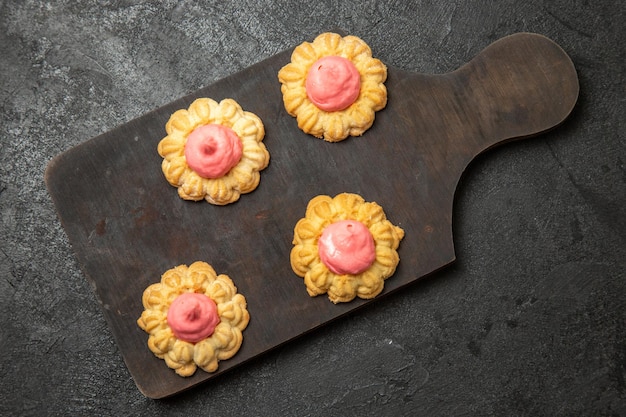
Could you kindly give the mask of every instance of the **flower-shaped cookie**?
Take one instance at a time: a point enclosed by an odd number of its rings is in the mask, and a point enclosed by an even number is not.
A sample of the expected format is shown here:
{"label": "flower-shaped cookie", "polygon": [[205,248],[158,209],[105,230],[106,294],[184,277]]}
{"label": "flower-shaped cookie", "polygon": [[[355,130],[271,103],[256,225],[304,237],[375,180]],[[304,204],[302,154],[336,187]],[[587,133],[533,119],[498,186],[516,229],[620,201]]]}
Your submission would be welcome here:
{"label": "flower-shaped cookie", "polygon": [[181,265],[167,271],[162,276],[160,282],[148,286],[143,293],[142,302],[145,309],[137,321],[138,326],[149,334],[148,347],[158,358],[164,359],[167,366],[182,376],[193,376],[198,366],[207,372],[215,372],[218,367],[218,361],[229,359],[237,353],[243,341],[242,331],[247,327],[250,318],[245,297],[239,293],[230,278],[223,274],[218,275],[210,265],[204,262],[195,262],[189,266]]}
{"label": "flower-shaped cookie", "polygon": [[305,217],[299,220],[294,229],[293,247],[290,256],[291,265],[294,272],[303,278],[308,293],[311,297],[326,293],[333,303],[352,301],[356,296],[365,299],[375,298],[383,289],[384,280],[394,274],[400,257],[396,251],[404,234],[403,229],[394,225],[388,220],[381,206],[374,202],[366,202],[358,194],[342,193],[333,198],[325,195],[314,197],[308,204]]}
{"label": "flower-shaped cookie", "polygon": [[341,141],[349,136],[360,136],[374,123],[375,112],[385,107],[387,102],[387,92],[384,82],[387,76],[387,68],[380,60],[373,58],[370,47],[362,40],[355,36],[343,37],[335,33],[321,33],[312,43],[304,42],[295,48],[291,57],[291,62],[283,67],[278,74],[285,108],[290,115],[297,118],[298,127],[306,133],[331,142]]}
{"label": "flower-shaped cookie", "polygon": [[225,99],[218,103],[210,98],[198,98],[186,109],[182,109],[173,113],[166,125],[167,136],[161,140],[158,146],[158,153],[163,157],[162,170],[167,180],[172,186],[177,187],[179,196],[184,199],[197,201],[203,199],[215,205],[223,205],[237,201],[241,195],[253,191],[259,185],[260,173],[269,163],[269,154],[262,141],[265,133],[263,124],[259,117],[250,112],[244,111],[238,103],[231,99]]}

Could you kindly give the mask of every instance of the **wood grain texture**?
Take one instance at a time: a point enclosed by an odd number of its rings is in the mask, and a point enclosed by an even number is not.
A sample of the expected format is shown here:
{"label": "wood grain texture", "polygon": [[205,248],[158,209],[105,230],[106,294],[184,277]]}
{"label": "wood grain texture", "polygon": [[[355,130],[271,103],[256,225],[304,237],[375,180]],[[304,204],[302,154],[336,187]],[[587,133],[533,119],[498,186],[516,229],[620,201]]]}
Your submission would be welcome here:
{"label": "wood grain texture", "polygon": [[[578,80],[572,62],[559,46],[543,36],[523,32],[497,41],[460,69],[445,75],[414,74],[389,67],[388,85],[389,105],[377,114],[374,126],[361,137],[330,144],[302,133],[284,110],[276,72],[291,59],[288,50],[75,147],[53,159],[46,170],[46,184],[84,272],[95,291],[125,361],[139,389],[148,397],[159,398],[178,393],[376,300],[334,305],[325,297],[309,298],[301,279],[291,271],[289,260],[294,225],[304,214],[307,202],[315,195],[354,192],[382,206],[390,220],[407,232],[399,248],[401,261],[395,275],[386,281],[383,297],[451,263],[455,259],[451,224],[455,188],[464,170],[476,155],[505,141],[533,136],[561,124],[572,110],[578,97]],[[227,273],[247,299],[252,321],[244,333],[243,347],[234,358],[222,362],[214,375],[200,371],[186,379],[178,377],[146,348],[147,335],[137,327],[143,290],[169,268],[198,260],[207,261],[220,273]],[[181,200],[163,177],[156,148],[170,114],[200,97],[232,98],[262,119],[266,128],[265,143],[272,157],[269,167],[262,172],[259,188],[234,204],[221,207]]]}

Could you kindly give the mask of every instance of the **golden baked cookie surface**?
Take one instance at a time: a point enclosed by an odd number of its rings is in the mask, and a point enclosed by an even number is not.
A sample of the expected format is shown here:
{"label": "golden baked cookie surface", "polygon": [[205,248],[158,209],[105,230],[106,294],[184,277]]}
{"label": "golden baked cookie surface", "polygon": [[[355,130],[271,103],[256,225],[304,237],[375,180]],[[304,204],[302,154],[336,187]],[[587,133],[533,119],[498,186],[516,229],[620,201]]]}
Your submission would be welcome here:
{"label": "golden baked cookie surface", "polygon": [[[242,194],[248,193],[256,189],[260,181],[260,171],[267,167],[270,157],[263,141],[265,133],[264,126],[260,118],[251,112],[244,111],[238,103],[231,99],[224,99],[219,103],[209,98],[198,98],[186,109],[180,109],[172,114],[166,125],[167,136],[160,141],[157,149],[159,154],[163,157],[162,170],[167,180],[172,186],[177,187],[179,196],[186,200],[203,200],[216,205],[224,205],[237,201]],[[188,136],[197,128],[211,124],[217,124],[231,128],[241,141],[242,151],[241,160],[221,178],[204,178],[190,167],[185,156],[185,148]]]}
{"label": "golden baked cookie surface", "polygon": [[[399,262],[397,249],[404,234],[404,230],[388,221],[381,206],[374,202],[367,202],[357,194],[343,193],[332,198],[326,195],[320,195],[311,199],[307,206],[305,217],[299,220],[294,228],[293,247],[290,254],[290,260],[293,271],[303,279],[308,293],[311,297],[326,293],[333,303],[352,301],[356,297],[367,299],[375,298],[384,288],[384,280],[392,276]],[[320,256],[318,244],[326,226],[344,220],[354,220],[362,223],[370,232],[374,241],[376,256],[370,267],[358,274],[335,274],[325,265]]]}
{"label": "golden baked cookie surface", "polygon": [[[144,310],[137,322],[138,326],[148,334],[148,348],[178,374],[185,377],[193,375],[198,367],[207,372],[215,372],[218,368],[218,362],[233,357],[241,346],[243,339],[242,333],[249,323],[250,318],[245,297],[241,294],[237,293],[237,289],[230,278],[223,274],[217,275],[212,266],[204,262],[196,262],[188,266],[181,265],[166,271],[162,276],[160,282],[148,286],[143,293],[142,300]],[[168,310],[176,298],[186,293],[204,294],[216,303],[219,322],[210,336],[194,343],[177,338],[167,320]]]}
{"label": "golden baked cookie surface", "polygon": [[[361,39],[355,36],[342,36],[335,33],[322,33],[311,43],[305,42],[295,48],[291,57],[291,62],[283,67],[278,73],[285,110],[297,119],[298,127],[306,133],[331,142],[341,141],[350,136],[359,136],[372,126],[375,118],[375,112],[385,108],[387,101],[387,91],[384,83],[387,76],[387,68],[380,60],[373,58],[370,47]],[[355,101],[345,109],[334,111],[324,111],[317,107],[307,95],[306,83],[308,74],[313,64],[323,57],[340,57],[349,60],[356,68],[360,76],[360,90]]]}

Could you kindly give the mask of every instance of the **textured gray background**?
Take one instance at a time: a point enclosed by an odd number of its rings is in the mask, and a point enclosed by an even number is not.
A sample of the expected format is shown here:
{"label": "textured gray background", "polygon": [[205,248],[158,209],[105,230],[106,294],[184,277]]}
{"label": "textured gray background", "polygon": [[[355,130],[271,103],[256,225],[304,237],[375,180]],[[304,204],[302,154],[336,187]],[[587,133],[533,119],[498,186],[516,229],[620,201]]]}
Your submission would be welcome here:
{"label": "textured gray background", "polygon": [[[626,415],[626,251],[625,36],[626,7],[623,1],[338,1],[108,1],[55,1],[9,0],[0,2],[0,415],[347,415],[530,415],[535,416]],[[577,108],[563,126],[543,136],[493,149],[473,162],[458,185],[454,213],[456,264],[433,276],[197,388],[170,399],[157,401],[144,398],[134,385],[111,336],[94,295],[79,268],[43,183],[43,172],[49,160],[57,154],[162,105],[336,26],[363,38],[386,64],[423,73],[444,73],[456,69],[490,43],[512,32],[529,31],[543,34],[558,42],[574,61],[582,87]]]}

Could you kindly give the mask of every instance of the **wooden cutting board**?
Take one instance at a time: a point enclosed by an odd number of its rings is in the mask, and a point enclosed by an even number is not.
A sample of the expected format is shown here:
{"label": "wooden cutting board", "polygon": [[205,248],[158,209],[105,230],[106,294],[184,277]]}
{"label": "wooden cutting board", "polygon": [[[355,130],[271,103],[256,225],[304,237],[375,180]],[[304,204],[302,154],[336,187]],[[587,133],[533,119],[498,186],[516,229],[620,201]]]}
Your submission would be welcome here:
{"label": "wooden cutting board", "polygon": [[[362,136],[330,144],[302,133],[283,107],[277,72],[290,61],[290,49],[60,154],[50,162],[45,175],[47,186],[80,264],[97,297],[126,364],[142,393],[154,399],[169,396],[209,379],[335,319],[391,293],[451,263],[455,259],[451,221],[455,188],[464,170],[476,155],[505,141],[533,136],[561,124],[574,107],[579,89],[576,71],[569,57],[552,41],[538,34],[520,33],[498,40],[457,71],[441,75],[418,74],[388,67],[388,106],[376,114],[375,125]],[[407,232],[399,247],[400,263],[395,275],[386,281],[384,292],[374,300],[335,305],[324,296],[309,298],[301,279],[292,272],[289,260],[294,225],[304,214],[308,200],[319,194],[334,195],[344,192],[356,193],[383,206],[388,218]],[[217,272],[228,274],[246,297],[251,318],[241,350],[232,359],[220,362],[219,370],[211,375],[199,369],[191,378],[180,378],[146,348],[147,335],[135,324],[142,311],[141,296],[147,285],[159,281],[161,273],[179,264],[190,264],[198,259],[211,263]],[[269,167],[262,172],[259,188],[233,204],[221,206],[181,200],[163,177],[156,145],[165,135],[164,126],[173,111],[187,107],[197,97],[232,98],[262,119],[266,128],[265,143],[272,157]]]}

